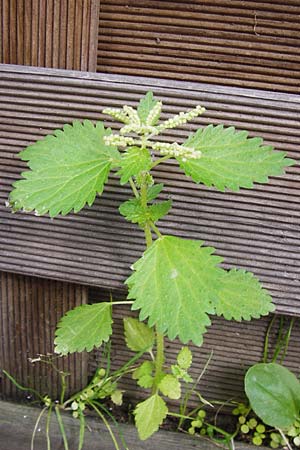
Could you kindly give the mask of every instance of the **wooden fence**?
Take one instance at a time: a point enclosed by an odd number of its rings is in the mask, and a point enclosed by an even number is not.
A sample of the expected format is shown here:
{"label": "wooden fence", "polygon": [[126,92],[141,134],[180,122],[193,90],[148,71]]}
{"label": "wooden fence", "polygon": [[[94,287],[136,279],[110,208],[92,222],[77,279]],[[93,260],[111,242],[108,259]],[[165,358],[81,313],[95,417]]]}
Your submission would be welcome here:
{"label": "wooden fence", "polygon": [[[101,110],[106,106],[118,106],[124,103],[135,105],[142,94],[151,89],[165,104],[164,117],[200,103],[206,107],[207,113],[190,126],[168,135],[180,140],[198,125],[224,123],[263,137],[278,149],[287,151],[291,157],[299,158],[300,114],[297,19],[300,8],[297,1],[252,2],[234,1],[225,7],[222,1],[195,1],[188,3],[178,1],[144,2],[116,0],[90,1],[68,0],[40,2],[32,0],[28,2],[2,0],[0,4],[0,61],[7,64],[0,67],[0,177],[1,181],[0,230],[0,267],[2,271],[0,314],[1,331],[0,366],[15,375],[21,383],[31,382],[39,390],[51,385],[55,396],[59,388],[59,379],[44,369],[28,364],[28,358],[51,350],[55,322],[66,310],[78,304],[107,298],[111,289],[117,298],[125,298],[122,282],[129,273],[129,266],[143,249],[143,235],[118,215],[117,207],[128,193],[126,187],[120,192],[115,178],[111,177],[108,187],[92,208],[86,208],[78,214],[52,220],[30,214],[12,214],[4,205],[13,182],[25,167],[16,154],[28,144],[70,121],[83,118],[104,119]],[[225,268],[234,265],[253,271],[271,292],[280,314],[299,316],[300,310],[299,243],[300,214],[299,197],[299,168],[289,168],[286,175],[272,180],[269,185],[257,185],[254,190],[235,193],[220,193],[204,187],[197,187],[185,179],[171,162],[155,172],[157,179],[164,182],[175,203],[171,213],[161,224],[162,231],[204,240],[225,258]],[[250,364],[260,360],[268,319],[239,324],[216,319],[206,338],[205,344],[196,354],[193,374],[199,373],[212,348],[215,354],[203,381],[204,395],[224,399],[241,395],[243,370]],[[68,358],[63,367],[71,372],[70,389],[74,390],[86,381],[99,360],[99,353]],[[119,364],[129,356],[122,342],[121,321],[123,311],[117,310],[115,319],[116,335],[114,342],[115,364]],[[299,330],[296,326],[286,364],[298,372]],[[2,380],[2,397],[12,398],[18,395],[9,382]],[[123,384],[135,396],[133,384],[128,378]],[[97,30],[99,25],[97,75],[91,72],[96,69]],[[168,346],[169,359],[179,344]],[[14,64],[34,65],[48,68],[22,67]],[[88,70],[81,73],[70,69]]]}

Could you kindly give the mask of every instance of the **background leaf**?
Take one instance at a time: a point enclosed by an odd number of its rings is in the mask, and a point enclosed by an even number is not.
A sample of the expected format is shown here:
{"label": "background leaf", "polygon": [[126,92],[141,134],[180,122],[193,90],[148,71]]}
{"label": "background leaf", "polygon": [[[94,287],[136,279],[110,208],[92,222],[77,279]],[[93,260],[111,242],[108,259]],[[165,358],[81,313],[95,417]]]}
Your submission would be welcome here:
{"label": "background leaf", "polygon": [[155,106],[158,102],[154,99],[153,94],[150,90],[140,101],[137,110],[138,115],[141,121],[141,122],[145,123],[148,116],[150,112]]}
{"label": "background leaf", "polygon": [[275,151],[269,146],[262,146],[263,142],[261,138],[248,138],[248,133],[245,131],[236,131],[234,127],[225,128],[221,125],[216,126],[210,125],[203,129],[199,129],[195,134],[191,135],[183,145],[191,147],[202,152],[200,159],[192,159],[185,161],[178,159],[180,166],[184,171],[186,175],[191,177],[197,183],[201,182],[208,186],[215,186],[218,190],[223,191],[227,188],[236,191],[240,188],[249,188],[253,187],[253,182],[266,183],[269,176],[276,176],[284,173],[284,167],[294,164],[294,160],[285,159],[285,153]]}
{"label": "background leaf", "polygon": [[227,272],[223,271],[218,284],[219,287],[216,301],[216,315],[223,315],[225,319],[230,320],[234,319],[235,321],[248,320],[252,318],[259,318],[260,316],[267,315],[269,312],[274,311],[275,307],[270,296],[267,291],[263,289],[258,280],[254,277],[252,273],[241,270],[233,269]]}
{"label": "background leaf", "polygon": [[192,354],[191,350],[187,347],[182,347],[180,351],[177,356],[177,362],[179,366],[183,369],[188,369],[191,367],[192,361]]}
{"label": "background leaf", "polygon": [[215,312],[212,302],[216,295],[215,288],[219,275],[220,269],[215,266],[223,260],[216,256],[212,256],[214,249],[200,247],[202,243],[198,241],[188,240],[172,236],[164,236],[155,242],[133,266],[135,272],[125,281],[129,288],[128,299],[135,299],[132,309],[140,309],[140,320],[148,319],[149,327],[156,325],[160,333],[167,333],[169,338],[173,339],[178,335],[183,343],[191,340],[199,346],[202,342],[202,335],[206,330],[206,326],[210,325],[210,320],[207,314]]}
{"label": "background leaf", "polygon": [[29,171],[22,173],[23,179],[19,180],[13,184],[15,189],[11,192],[9,200],[14,210],[23,208],[28,211],[35,210],[40,215],[45,214],[49,211],[50,216],[53,217],[61,213],[65,215],[73,209],[76,213],[87,204],[91,206],[95,199],[96,193],[101,194],[113,161],[119,158],[119,152],[113,147],[104,145],[103,137],[112,133],[105,129],[103,123],[99,122],[95,125],[86,119],[83,123],[75,122],[71,125],[65,125],[62,130],[54,130],[54,135],[50,135],[30,146],[21,153],[21,158],[28,161]]}
{"label": "background leaf", "polygon": [[245,390],[251,405],[255,413],[262,419],[264,423],[273,427],[284,428],[289,427],[299,417],[300,409],[300,384],[295,375],[286,368],[276,363],[261,363],[253,366],[248,370],[245,379]]}
{"label": "background leaf", "polygon": [[134,412],[135,417],[135,421],[139,436],[141,440],[145,440],[158,430],[159,426],[160,426],[167,415],[168,409],[164,401],[158,394],[154,394],[149,398],[142,402],[137,405]]}
{"label": "background leaf", "polygon": [[138,352],[145,350],[149,350],[153,347],[155,340],[154,330],[150,328],[145,324],[134,318],[129,317],[123,319],[124,325],[124,329],[125,339],[127,347],[133,351]]}
{"label": "background leaf", "polygon": [[121,185],[127,183],[129,179],[133,176],[138,175],[142,171],[150,171],[152,161],[150,153],[147,149],[142,149],[138,147],[131,147],[124,153],[123,153],[122,157],[119,162],[121,167],[117,174],[121,177],[120,182]]}
{"label": "background leaf", "polygon": [[95,347],[99,347],[102,343],[107,341],[112,333],[111,303],[102,302],[90,305],[82,305],[71,310],[64,316],[61,319],[57,326],[55,342],[55,352],[65,355],[66,353],[80,352],[85,350],[90,351]]}

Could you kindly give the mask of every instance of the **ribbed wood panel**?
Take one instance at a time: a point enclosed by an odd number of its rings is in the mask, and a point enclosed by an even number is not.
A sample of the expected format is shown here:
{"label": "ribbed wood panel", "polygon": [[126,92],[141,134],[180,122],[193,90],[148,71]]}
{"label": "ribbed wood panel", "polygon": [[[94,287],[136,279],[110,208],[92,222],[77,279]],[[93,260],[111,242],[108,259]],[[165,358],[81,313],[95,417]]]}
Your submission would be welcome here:
{"label": "ribbed wood panel", "polygon": [[0,34],[1,38],[0,51],[0,63],[19,64],[34,66],[61,68],[92,71],[96,71],[96,55],[99,0],[0,0]]}
{"label": "ribbed wood panel", "polygon": [[98,72],[104,72],[187,80],[233,86],[258,88],[289,92],[300,92],[300,71],[299,67],[300,55],[300,5],[298,0],[251,1],[233,0],[226,2],[219,0],[195,0],[187,2],[180,0],[162,1],[148,0],[141,2],[137,0],[100,0],[100,13],[98,49]]}
{"label": "ribbed wood panel", "polygon": [[[57,372],[48,365],[37,362],[32,364],[28,358],[36,358],[40,355],[53,354],[54,332],[59,318],[70,309],[87,301],[87,288],[73,285],[59,281],[52,281],[2,272],[0,276],[0,316],[1,320],[0,333],[0,345],[1,389],[0,393],[3,398],[14,398],[25,399],[26,394],[15,387],[2,372],[3,368],[9,373],[21,384],[32,387],[43,395],[47,394],[56,399],[60,392],[60,378]],[[59,369],[71,374],[66,380],[68,384],[68,393],[83,387],[87,379],[87,355],[83,353],[75,356],[53,359]]]}
{"label": "ribbed wood panel", "polygon": [[[168,81],[119,76],[93,74],[2,66],[0,80],[2,111],[0,138],[1,178],[3,182],[1,193],[1,233],[0,268],[4,270],[122,290],[124,280],[130,272],[130,265],[144,250],[143,233],[119,216],[117,208],[130,192],[125,186],[120,193],[116,178],[112,177],[102,197],[97,199],[92,208],[86,208],[78,214],[51,220],[45,217],[38,218],[31,214],[18,213],[13,215],[4,205],[13,182],[25,167],[16,154],[25,146],[66,122],[82,118],[100,119],[101,111],[106,105],[118,106],[125,102],[134,106],[145,91],[152,89],[165,103],[164,118],[179,110],[186,110],[199,103],[207,107],[207,113],[191,125],[180,131],[170,133],[169,137],[181,140],[199,125],[221,122],[250,130],[251,135],[260,135],[279,149],[287,150],[290,156],[299,158],[300,127],[299,116],[300,102],[298,96],[249,90],[215,87],[193,83],[173,82],[170,88]],[[220,193],[208,188],[195,185],[183,176],[173,163],[167,163],[156,172],[156,179],[166,184],[164,197],[170,193],[175,201],[168,219],[161,222],[162,232],[203,240],[217,249],[217,253],[225,258],[224,267],[235,265],[253,271],[271,292],[280,312],[300,314],[299,239],[299,167],[289,167],[287,175],[271,180],[269,185],[258,185],[252,190],[243,190],[238,193]]]}
{"label": "ribbed wood panel", "polygon": [[[221,318],[214,318],[210,327],[204,337],[204,343],[201,347],[189,346],[193,352],[193,364],[191,368],[191,374],[195,381],[200,374],[211,355],[210,363],[198,386],[198,391],[208,400],[217,400],[225,402],[229,400],[240,400],[244,398],[244,376],[247,368],[256,363],[262,361],[263,356],[265,335],[272,317],[270,317],[240,323],[232,321],[227,321]],[[119,306],[114,308],[114,331],[111,349],[112,370],[119,368],[134,355],[127,348],[124,341],[123,320],[125,316],[134,316],[127,306]],[[300,328],[298,320],[293,327],[290,343],[284,364],[291,369],[296,375],[300,374],[299,356],[300,346]],[[121,379],[120,388],[125,390],[127,396],[132,400],[146,395],[144,390],[138,389],[135,381],[129,375]],[[173,364],[176,360],[176,355],[183,345],[177,340],[171,342],[166,339],[166,364]],[[89,294],[89,300],[94,301],[109,299],[110,293],[92,288]],[[89,373],[92,374],[101,362],[101,351],[97,351],[89,357]],[[269,338],[269,355],[272,355],[277,336],[279,320],[275,323]],[[193,395],[190,402],[190,408],[199,404],[199,399]],[[117,292],[112,292],[114,300],[120,300],[125,297]],[[284,327],[285,331],[290,321],[286,317]]]}

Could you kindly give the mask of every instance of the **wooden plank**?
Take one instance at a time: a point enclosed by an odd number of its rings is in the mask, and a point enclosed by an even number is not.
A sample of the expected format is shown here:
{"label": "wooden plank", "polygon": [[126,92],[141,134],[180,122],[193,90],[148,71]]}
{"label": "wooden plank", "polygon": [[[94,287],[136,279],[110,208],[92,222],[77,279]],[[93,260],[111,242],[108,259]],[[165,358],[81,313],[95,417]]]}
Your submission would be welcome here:
{"label": "wooden plank", "polygon": [[1,41],[0,62],[8,64],[22,64],[34,66],[63,68],[92,71],[96,71],[96,47],[99,5],[99,0],[71,0],[49,0],[41,2],[37,0],[0,0],[0,6],[1,16],[0,25]]}
{"label": "wooden plank", "polygon": [[[58,321],[69,309],[87,302],[87,288],[62,282],[52,281],[2,272],[0,276],[0,367],[11,375],[21,384],[35,389],[43,395],[46,391],[55,398],[59,395],[61,386],[59,373],[46,364],[32,363],[29,359],[34,359],[42,355],[53,355],[54,332]],[[80,389],[87,383],[87,356],[84,352],[79,354],[53,360],[58,369],[71,374],[67,379],[67,389],[69,393]],[[1,389],[0,394],[2,398],[12,398],[24,401],[27,394],[17,389],[1,371]]]}
{"label": "wooden plank", "polygon": [[[102,197],[97,199],[93,207],[82,210],[79,214],[50,220],[46,217],[37,218],[32,214],[11,214],[4,204],[13,182],[24,168],[24,163],[16,156],[19,150],[65,123],[77,119],[88,118],[95,120],[104,118],[100,111],[107,106],[119,106],[124,103],[136,105],[141,95],[150,89],[165,103],[163,118],[182,110],[186,110],[200,103],[207,107],[207,112],[193,124],[176,132],[170,131],[167,138],[181,141],[197,127],[212,122],[249,129],[251,135],[260,135],[279,149],[287,150],[290,156],[299,158],[300,120],[300,99],[297,95],[205,85],[195,83],[173,82],[171,87],[168,81],[103,74],[92,74],[52,70],[2,66],[0,78],[0,92],[3,122],[0,126],[0,156],[3,187],[1,194],[0,268],[8,271],[115,289],[123,289],[123,282],[130,272],[130,264],[140,255],[144,248],[142,233],[118,215],[118,207],[129,193],[128,188],[119,189],[117,179],[112,176]],[[206,243],[217,248],[217,253],[225,258],[224,268],[234,265],[253,271],[271,291],[280,313],[299,314],[300,287],[299,282],[299,167],[289,167],[286,175],[271,180],[269,185],[256,185],[254,190],[242,190],[238,193],[220,193],[202,186],[196,186],[186,179],[171,161],[156,171],[156,179],[166,183],[166,192],[174,196],[174,204],[170,216],[160,224],[163,232],[196,239],[205,239]],[[117,126],[109,121],[107,125]]]}
{"label": "wooden plank", "polygon": [[179,0],[159,2],[148,0],[142,3],[136,0],[129,2],[122,0],[102,0],[100,6],[98,48],[98,72],[178,79],[251,88],[256,88],[295,93],[300,92],[300,75],[299,66],[300,48],[299,21],[300,7],[298,1],[288,2],[278,0],[276,3],[254,1],[246,2],[241,0],[231,1],[229,6],[218,0],[184,2]]}
{"label": "wooden plank", "polygon": [[[27,450],[30,446],[32,432],[38,415],[40,410],[36,408],[4,402],[0,402],[0,448],[6,449],[9,442],[9,450]],[[171,448],[175,450],[194,450],[200,446],[202,450],[213,450],[217,448],[213,443],[205,439],[194,438],[181,433],[174,433],[163,430],[160,431],[146,441],[140,441],[138,437],[135,429],[133,425],[120,424],[119,427],[123,435],[130,450],[167,450]],[[89,416],[87,420],[88,427],[85,433],[84,450],[114,450],[115,448],[107,429],[101,421]],[[76,449],[78,445],[79,422],[68,415],[63,414],[63,421],[70,449]],[[50,432],[52,450],[61,450],[63,445],[58,425],[53,413],[52,414]],[[41,419],[35,441],[34,450],[44,450],[46,445],[45,433],[46,421],[45,416]],[[235,447],[239,450],[250,450],[252,447],[237,443]],[[111,424],[112,429],[116,432],[116,428]],[[123,448],[121,443],[119,442],[120,448]]]}

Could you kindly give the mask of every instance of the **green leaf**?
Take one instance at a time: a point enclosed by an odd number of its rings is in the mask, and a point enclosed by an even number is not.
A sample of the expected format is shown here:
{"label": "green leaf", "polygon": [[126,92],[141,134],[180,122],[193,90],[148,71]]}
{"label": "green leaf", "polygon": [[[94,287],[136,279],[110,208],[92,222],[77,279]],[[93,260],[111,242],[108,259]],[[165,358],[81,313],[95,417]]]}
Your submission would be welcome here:
{"label": "green leaf", "polygon": [[187,370],[183,368],[176,364],[177,365],[171,365],[171,369],[172,373],[177,379],[181,379],[188,383],[193,382],[193,381],[192,377],[188,374]]}
{"label": "green leaf", "polygon": [[155,338],[154,331],[145,324],[134,318],[127,317],[123,319],[124,325],[125,339],[127,347],[131,350],[137,352],[143,351],[148,351],[154,346]]}
{"label": "green leaf", "polygon": [[147,149],[142,149],[138,147],[131,147],[123,154],[119,164],[122,168],[116,173],[121,177],[120,182],[121,185],[126,184],[131,177],[137,175],[143,171],[149,171],[151,167],[152,161],[150,153]]}
{"label": "green leaf", "polygon": [[166,404],[162,398],[158,394],[154,394],[149,398],[142,402],[137,405],[134,412],[135,417],[135,421],[139,436],[141,440],[145,440],[158,430],[159,426],[160,426],[167,415],[168,411]]}
{"label": "green leaf", "polygon": [[163,236],[154,243],[133,266],[135,272],[125,281],[129,288],[128,299],[135,299],[132,309],[140,309],[140,320],[148,319],[148,325],[151,327],[155,325],[160,333],[167,333],[169,338],[174,339],[177,335],[184,344],[190,340],[199,346],[202,342],[202,335],[210,324],[210,320],[207,314],[215,312],[212,303],[216,295],[216,284],[218,280],[220,271],[216,266],[223,260],[219,257],[212,255],[214,248],[203,248],[200,241],[187,240],[172,236]]}
{"label": "green leaf", "polygon": [[39,216],[48,212],[52,218],[60,213],[64,215],[73,210],[78,213],[87,203],[90,207],[95,199],[96,193],[101,194],[113,161],[119,158],[119,152],[113,147],[105,145],[103,138],[112,132],[105,129],[102,122],[98,122],[95,127],[90,121],[86,120],[82,123],[77,121],[70,125],[65,125],[62,130],[54,130],[54,135],[50,135],[30,146],[21,153],[21,158],[28,161],[28,165],[32,171],[22,172],[23,179],[17,181],[12,185],[16,188],[11,192],[9,200],[14,210],[23,208],[27,211],[35,210]]}
{"label": "green leaf", "polygon": [[95,347],[99,347],[103,342],[107,342],[112,332],[111,304],[104,302],[90,305],[82,305],[71,310],[64,316],[61,319],[57,326],[55,342],[55,352],[64,355],[68,353],[79,352],[86,350],[91,351]]}
{"label": "green leaf", "polygon": [[187,347],[182,347],[180,351],[177,356],[177,362],[179,366],[183,369],[189,369],[192,363],[192,354],[191,350]]}
{"label": "green leaf", "polygon": [[145,123],[148,116],[151,110],[155,107],[158,102],[154,99],[153,94],[150,90],[140,101],[137,110],[138,115],[141,121],[141,122]]}
{"label": "green leaf", "polygon": [[300,384],[295,375],[286,368],[276,363],[262,363],[252,366],[247,372],[245,378],[245,389],[247,396],[254,411],[262,420],[265,424],[279,428],[286,428],[292,425],[295,420],[299,417],[300,407]]}
{"label": "green leaf", "polygon": [[136,369],[135,369],[132,375],[132,379],[137,380],[138,385],[144,388],[151,388],[153,384],[154,379],[152,375],[154,368],[154,364],[150,361],[145,361]]}
{"label": "green leaf", "polygon": [[114,404],[118,406],[121,406],[123,402],[123,395],[124,391],[119,389],[116,389],[111,395],[111,399]]}
{"label": "green leaf", "polygon": [[275,309],[272,299],[265,289],[263,289],[258,280],[254,277],[252,273],[241,270],[233,269],[228,272],[223,271],[218,284],[219,288],[216,303],[216,315],[223,315],[225,319],[230,320],[234,319],[235,321],[248,320],[252,318],[258,318],[267,314]]}
{"label": "green leaf", "polygon": [[171,399],[179,399],[181,396],[181,387],[180,383],[176,377],[170,374],[166,374],[160,382],[158,386],[163,395],[167,396]]}
{"label": "green leaf", "polygon": [[158,202],[153,204],[148,207],[149,215],[150,219],[154,222],[155,222],[164,217],[168,213],[172,206],[172,201],[170,200],[165,200],[167,201]]}
{"label": "green leaf", "polygon": [[125,217],[126,220],[133,223],[137,223],[141,225],[143,225],[147,220],[147,210],[144,209],[141,204],[140,199],[138,199],[134,198],[124,202],[119,206],[119,211],[121,215]]}
{"label": "green leaf", "polygon": [[124,202],[119,206],[119,210],[120,214],[124,216],[126,220],[133,223],[137,223],[142,227],[148,219],[155,222],[165,216],[171,208],[172,204],[171,200],[160,202],[150,205],[145,208],[141,205],[140,199],[134,198]]}
{"label": "green leaf", "polygon": [[195,134],[191,135],[183,145],[191,147],[202,152],[200,159],[192,159],[185,161],[178,159],[180,166],[188,176],[190,176],[197,183],[201,182],[208,186],[215,186],[218,190],[223,191],[227,188],[236,191],[240,188],[249,188],[253,187],[253,182],[266,183],[269,176],[277,176],[284,173],[284,167],[293,165],[294,161],[290,159],[286,159],[284,152],[275,152],[271,146],[264,146],[261,138],[248,138],[248,133],[245,131],[236,131],[234,127],[225,128],[221,125],[216,126],[210,125],[203,129],[199,129]]}
{"label": "green leaf", "polygon": [[147,201],[149,202],[155,199],[159,194],[162,190],[164,186],[163,183],[159,183],[149,187],[147,191]]}

